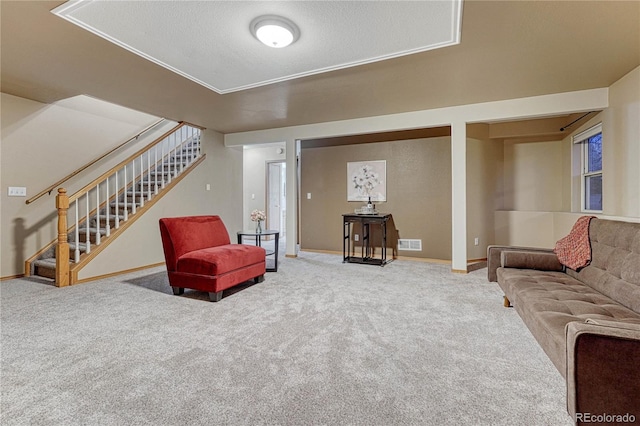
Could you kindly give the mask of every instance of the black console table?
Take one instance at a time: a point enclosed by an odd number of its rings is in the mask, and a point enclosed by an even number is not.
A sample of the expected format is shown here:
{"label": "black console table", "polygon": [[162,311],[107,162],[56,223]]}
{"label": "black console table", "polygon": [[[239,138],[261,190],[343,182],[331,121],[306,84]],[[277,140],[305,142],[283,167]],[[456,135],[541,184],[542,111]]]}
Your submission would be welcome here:
{"label": "black console table", "polygon": [[[390,214],[343,214],[343,262],[367,264],[383,266],[389,262],[387,259],[387,223],[391,216]],[[352,231],[352,225],[358,222],[361,226],[362,232],[360,244],[360,256],[351,256],[352,246],[352,241],[351,237]],[[381,257],[373,257],[373,248],[371,242],[372,230],[372,226],[380,226],[381,230]],[[356,246],[354,241],[353,248],[355,252]]]}
{"label": "black console table", "polygon": [[237,240],[238,244],[243,244],[243,236],[255,237],[255,246],[261,246],[263,237],[275,236],[275,245],[273,251],[266,251],[266,256],[274,255],[274,259],[272,264],[268,259],[265,260],[267,265],[266,270],[268,272],[277,272],[278,266],[279,233],[279,231],[275,230],[264,230],[260,232],[248,230],[244,231],[237,231]]}

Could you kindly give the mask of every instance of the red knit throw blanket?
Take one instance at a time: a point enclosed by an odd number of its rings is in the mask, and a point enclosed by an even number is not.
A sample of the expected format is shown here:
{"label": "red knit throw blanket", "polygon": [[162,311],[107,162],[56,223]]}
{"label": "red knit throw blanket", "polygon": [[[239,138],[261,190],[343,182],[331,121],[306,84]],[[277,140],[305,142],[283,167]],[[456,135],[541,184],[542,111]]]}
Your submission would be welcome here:
{"label": "red knit throw blanket", "polygon": [[591,261],[591,247],[589,237],[589,225],[593,216],[583,216],[577,220],[569,234],[565,237],[557,241],[554,250],[560,262],[567,267],[577,270],[588,265]]}

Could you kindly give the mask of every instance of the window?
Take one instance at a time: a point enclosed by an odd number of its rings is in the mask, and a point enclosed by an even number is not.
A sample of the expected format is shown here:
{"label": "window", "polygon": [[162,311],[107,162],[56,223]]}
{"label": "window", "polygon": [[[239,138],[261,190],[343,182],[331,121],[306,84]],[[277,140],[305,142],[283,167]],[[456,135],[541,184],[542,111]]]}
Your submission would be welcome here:
{"label": "window", "polygon": [[581,144],[581,175],[582,211],[589,212],[602,212],[603,189],[602,184],[602,126],[599,124],[573,137],[573,142]]}

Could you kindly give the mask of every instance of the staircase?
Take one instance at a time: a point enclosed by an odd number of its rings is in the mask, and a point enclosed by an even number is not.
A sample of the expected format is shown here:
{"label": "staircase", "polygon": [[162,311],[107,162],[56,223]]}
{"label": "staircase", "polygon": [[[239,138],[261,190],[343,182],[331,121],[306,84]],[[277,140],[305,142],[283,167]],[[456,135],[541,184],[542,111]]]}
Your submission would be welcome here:
{"label": "staircase", "polygon": [[[57,206],[59,215],[58,226],[59,238],[44,248],[26,262],[26,275],[34,275],[56,280],[56,285],[61,286],[78,283],[77,272],[164,195],[206,157],[201,153],[200,142],[201,129],[182,123],[71,196],[66,196],[66,189],[58,189]],[[72,225],[67,227],[67,220]]]}

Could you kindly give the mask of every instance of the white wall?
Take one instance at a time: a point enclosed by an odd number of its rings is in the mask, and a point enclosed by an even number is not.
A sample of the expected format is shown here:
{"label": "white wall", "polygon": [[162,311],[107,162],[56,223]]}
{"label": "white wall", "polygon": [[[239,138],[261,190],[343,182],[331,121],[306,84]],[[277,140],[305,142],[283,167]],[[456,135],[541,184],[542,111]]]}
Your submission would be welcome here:
{"label": "white wall", "polygon": [[640,67],[638,67],[611,86],[609,92],[609,107],[603,114],[603,214],[630,217],[640,217]]}
{"label": "white wall", "polygon": [[563,206],[563,186],[558,182],[562,182],[563,170],[563,146],[562,141],[545,142],[515,142],[505,141],[504,146],[504,184],[505,210],[537,211],[561,211]]}
{"label": "white wall", "polygon": [[540,207],[533,211],[514,210],[510,211],[497,211],[495,215],[496,244],[547,247],[553,247],[556,241],[567,234],[577,219],[584,214],[580,212],[580,177],[579,162],[568,158],[573,150],[573,155],[579,155],[580,150],[575,148],[572,143],[572,136],[600,122],[603,126],[603,213],[597,216],[602,218],[635,222],[640,221],[640,66],[611,86],[609,93],[610,107],[573,130],[562,142],[562,175],[558,181],[563,187],[563,191],[561,212],[554,212]]}
{"label": "white wall", "polygon": [[[264,211],[267,211],[266,198],[266,163],[269,161],[285,161],[284,144],[277,145],[271,145],[263,147],[253,147],[244,150],[243,155],[243,217],[242,215],[244,229],[250,229],[255,225],[250,222],[250,212],[256,209]],[[278,153],[277,148],[282,148],[283,153]]]}
{"label": "white wall", "polygon": [[[467,259],[481,259],[486,257],[487,246],[495,241],[494,228],[494,211],[503,207],[503,144],[500,140],[479,139],[467,137]],[[474,245],[477,237],[479,245]]]}
{"label": "white wall", "polygon": [[[583,216],[583,213],[561,212],[504,211],[495,211],[495,218],[495,245],[511,245],[527,247],[554,248],[556,242],[568,234],[579,217]],[[593,215],[599,218],[611,220],[620,220],[630,222],[640,222],[640,218],[600,215]]]}

